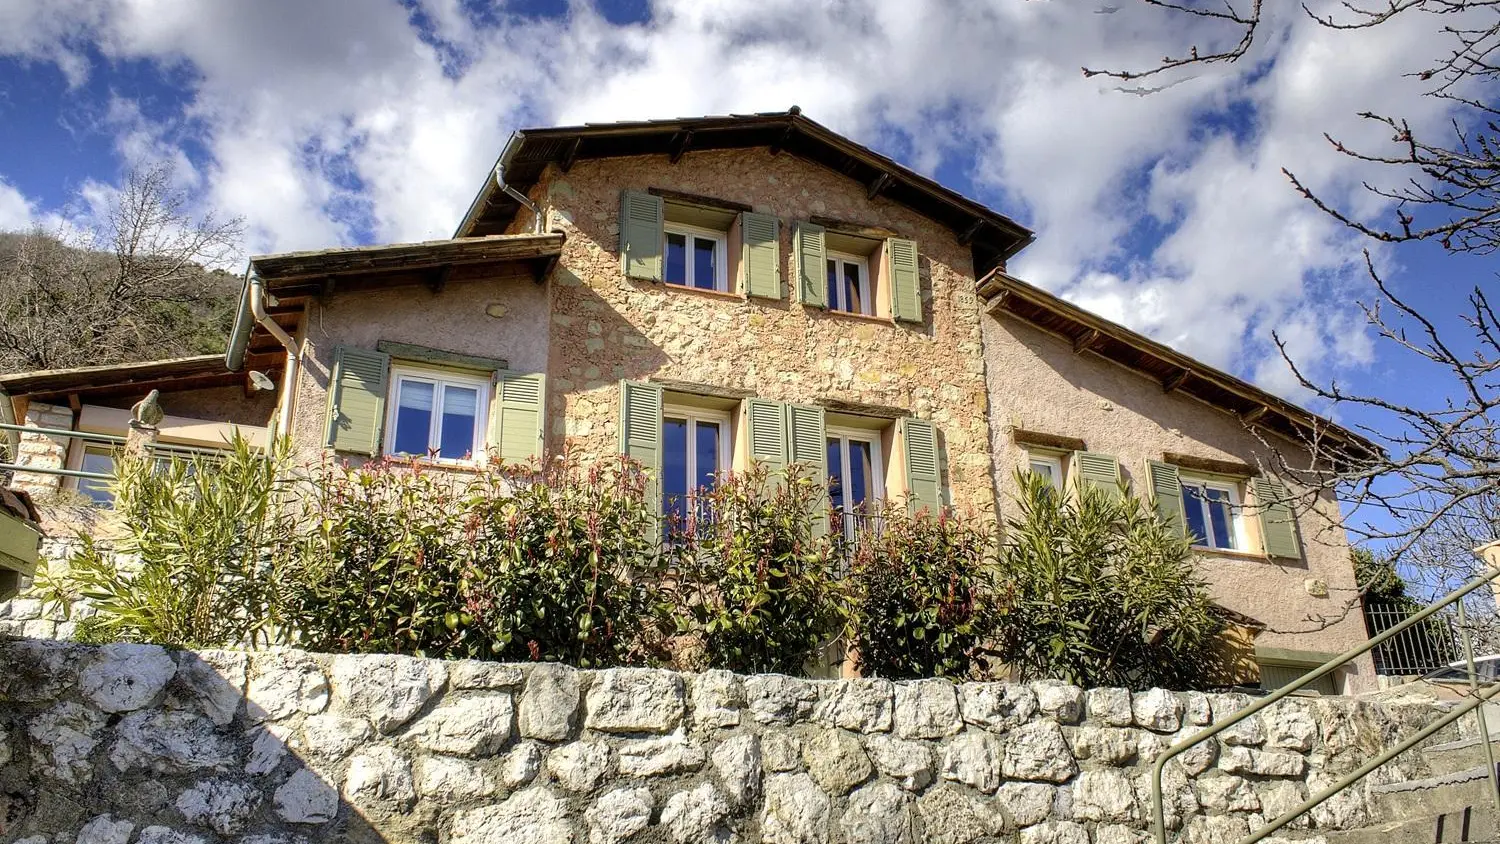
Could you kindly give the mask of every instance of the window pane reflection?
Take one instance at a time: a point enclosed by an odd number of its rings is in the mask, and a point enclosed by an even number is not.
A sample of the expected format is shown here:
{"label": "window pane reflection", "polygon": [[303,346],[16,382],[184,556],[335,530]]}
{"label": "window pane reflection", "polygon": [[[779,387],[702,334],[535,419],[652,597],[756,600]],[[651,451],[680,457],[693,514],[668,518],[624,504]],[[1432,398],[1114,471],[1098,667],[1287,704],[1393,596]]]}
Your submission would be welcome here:
{"label": "window pane reflection", "polygon": [[430,438],[436,387],[431,383],[403,379],[399,392],[394,449],[397,453],[416,455],[426,455]]}
{"label": "window pane reflection", "polygon": [[668,283],[683,285],[687,284],[687,239],[685,235],[668,233],[666,237],[664,280]]}
{"label": "window pane reflection", "polygon": [[478,403],[478,391],[473,388],[446,386],[443,391],[443,405],[439,444],[439,457],[449,459],[462,459],[470,455],[474,445]]}
{"label": "window pane reflection", "polygon": [[663,515],[667,517],[669,522],[682,519],[685,515],[685,502],[688,491],[688,466],[687,421],[679,419],[664,419],[662,433],[662,471]]}
{"label": "window pane reflection", "polygon": [[694,288],[714,290],[717,276],[716,267],[716,245],[714,241],[700,238],[694,238]]}
{"label": "window pane reflection", "polygon": [[863,304],[861,299],[860,288],[861,283],[859,265],[851,262],[843,263],[844,273],[844,287],[845,291],[844,309],[852,313],[863,313]]}

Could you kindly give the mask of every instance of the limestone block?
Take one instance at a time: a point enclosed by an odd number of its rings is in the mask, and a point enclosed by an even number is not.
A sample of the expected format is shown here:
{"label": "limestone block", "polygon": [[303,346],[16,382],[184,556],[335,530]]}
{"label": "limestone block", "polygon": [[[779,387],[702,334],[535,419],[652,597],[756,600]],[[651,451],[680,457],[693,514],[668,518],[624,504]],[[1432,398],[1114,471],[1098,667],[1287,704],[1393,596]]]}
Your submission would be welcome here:
{"label": "limestone block", "polygon": [[1244,773],[1272,777],[1301,777],[1306,769],[1306,761],[1303,756],[1287,752],[1267,751],[1243,747],[1232,746],[1221,749],[1217,767],[1230,774]]}
{"label": "limestone block", "polygon": [[1147,844],[1150,840],[1150,836],[1139,830],[1123,825],[1106,825],[1102,824],[1095,827],[1093,838],[1094,844]]}
{"label": "limestone block", "polygon": [[1265,728],[1267,745],[1273,748],[1304,752],[1312,749],[1318,734],[1318,727],[1306,705],[1299,701],[1284,700],[1261,713],[1261,718]]}
{"label": "limestone block", "polygon": [[0,640],[0,682],[0,702],[19,703],[38,703],[51,700],[76,680],[76,675],[70,665],[73,653],[67,643],[26,639],[8,641]]}
{"label": "limestone block", "polygon": [[212,722],[202,716],[182,711],[142,710],[125,715],[116,727],[116,740],[110,751],[109,758],[119,771],[126,772],[138,769],[147,769],[162,773],[188,773],[208,768],[223,768],[233,763],[235,756],[234,747],[225,737],[217,732]]}
{"label": "limestone block", "polygon": [[947,680],[931,679],[905,682],[896,685],[895,698],[895,725],[897,733],[904,739],[937,739],[956,734],[962,726],[956,691],[953,684]]}
{"label": "limestone block", "polygon": [[176,662],[160,646],[126,643],[116,643],[97,648],[79,673],[79,689],[93,705],[107,713],[130,712],[150,705],[158,699],[177,670]]}
{"label": "limestone block", "polygon": [[1076,686],[1055,680],[1043,680],[1032,683],[1031,687],[1037,698],[1039,711],[1064,724],[1076,724],[1083,716],[1083,690]]}
{"label": "limestone block", "polygon": [[1184,705],[1177,695],[1163,689],[1155,688],[1132,695],[1132,708],[1135,725],[1157,732],[1175,732],[1181,727]]}
{"label": "limestone block", "polygon": [[1006,778],[1055,782],[1067,781],[1078,769],[1059,726],[1052,722],[1042,721],[1019,726],[1008,735],[1002,772]]}
{"label": "limestone block", "polygon": [[1137,733],[1130,729],[1110,727],[1082,726],[1073,730],[1069,736],[1070,744],[1076,758],[1080,760],[1092,760],[1111,765],[1123,765],[1134,759],[1137,753],[1138,739]]}
{"label": "limestone block", "polygon": [[1019,844],[1088,844],[1089,839],[1086,827],[1076,823],[1065,821],[1049,821],[1020,830]]}
{"label": "limestone block", "polygon": [[782,675],[758,675],[745,678],[743,683],[748,706],[752,716],[757,722],[770,725],[787,726],[805,719],[811,714],[818,699],[817,687],[807,681]]}
{"label": "limestone block", "polygon": [[1125,773],[1112,769],[1082,771],[1073,785],[1072,799],[1073,817],[1079,820],[1085,820],[1126,823],[1139,821],[1143,814],[1136,797],[1131,779]]}
{"label": "limestone block", "polygon": [[423,797],[449,801],[462,801],[479,800],[496,796],[500,790],[499,781],[489,770],[474,761],[441,756],[429,756],[417,762],[415,783],[418,794]]}
{"label": "limestone block", "polygon": [[619,788],[603,794],[585,813],[584,818],[589,828],[589,844],[618,844],[630,838],[648,826],[654,806],[654,801],[650,790],[645,788]]}
{"label": "limestone block", "polygon": [[580,694],[580,681],[578,671],[561,665],[543,664],[532,667],[528,673],[525,688],[520,699],[519,731],[522,736],[549,741],[561,741],[567,739],[574,729]]}
{"label": "limestone block", "polygon": [[418,720],[409,732],[419,746],[431,751],[462,756],[489,756],[498,752],[510,738],[513,718],[513,707],[510,695],[502,692],[486,692],[474,696],[448,700]]}
{"label": "limestone block", "polygon": [[[297,651],[273,651],[253,655],[251,677],[247,690],[247,710],[250,720],[255,722],[280,720],[295,713],[314,714],[322,712],[329,702],[329,687],[327,679],[318,663],[308,655]],[[345,657],[350,660],[359,658]]]}
{"label": "limestone block", "polygon": [[38,769],[45,775],[70,783],[83,783],[93,770],[89,757],[101,740],[100,732],[105,724],[105,716],[94,710],[72,701],[65,701],[55,705],[32,719],[27,731],[35,745],[46,750],[39,760]]}
{"label": "limestone block", "polygon": [[962,718],[967,723],[991,729],[1005,730],[1026,722],[1036,713],[1038,706],[1036,694],[1027,686],[1007,683],[966,683],[959,687]]}
{"label": "limestone block", "polygon": [[1002,743],[995,737],[987,733],[965,732],[954,739],[944,751],[940,768],[941,776],[947,780],[960,782],[987,794],[993,794],[1000,785],[1000,764],[1003,752]]}
{"label": "limestone block", "polygon": [[450,831],[449,844],[572,844],[575,840],[567,802],[544,787],[534,787],[514,794],[501,804],[460,812],[455,817]]}
{"label": "limestone block", "polygon": [[727,830],[722,828],[722,823],[732,814],[730,805],[711,783],[702,783],[693,789],[676,793],[667,798],[661,813],[661,824],[666,827],[672,841],[678,844],[712,844],[729,840],[730,836]]}
{"label": "limestone block", "polygon": [[739,725],[741,718],[741,711],[745,705],[744,689],[739,679],[731,672],[720,670],[709,670],[693,676],[688,680],[691,686],[694,728],[702,729],[729,728]]}
{"label": "limestone block", "polygon": [[131,835],[135,828],[133,822],[126,820],[117,820],[112,816],[107,814],[94,817],[80,829],[75,844],[128,844]]}
{"label": "limestone block", "polygon": [[742,806],[754,803],[760,797],[763,772],[762,758],[759,738],[752,734],[739,734],[728,739],[715,748],[711,756],[712,765],[723,787],[734,804]]}
{"label": "limestone block", "polygon": [[1188,821],[1181,837],[1182,844],[1233,844],[1249,834],[1249,825],[1245,816],[1220,815],[1218,816],[1195,816]]}
{"label": "limestone block", "polygon": [[762,841],[766,844],[826,844],[830,835],[830,800],[808,773],[772,775],[766,782],[764,804],[760,818]]}
{"label": "limestone block", "polygon": [[[1260,714],[1245,719],[1217,736],[1224,745],[1259,746],[1265,742],[1265,733]],[[1214,694],[1209,697],[1214,724],[1220,723],[1228,719],[1234,713],[1248,705],[1249,701],[1248,696],[1241,694]]]}
{"label": "limestone block", "polygon": [[820,722],[843,729],[867,733],[890,732],[893,721],[894,686],[890,681],[878,679],[849,679],[830,684],[825,697],[818,706],[814,718]]}
{"label": "limestone block", "polygon": [[253,736],[244,768],[245,773],[255,776],[266,774],[274,770],[286,756],[287,752],[286,738],[290,729],[282,725],[271,724],[254,729],[247,734]]}
{"label": "limestone block", "polygon": [[333,659],[332,671],[335,699],[344,713],[362,715],[368,718],[379,733],[389,735],[410,721],[447,683],[447,671],[441,662],[398,655],[340,656]]}
{"label": "limestone block", "polygon": [[598,786],[613,770],[613,764],[608,745],[601,742],[578,742],[555,749],[548,755],[546,763],[549,771],[559,784],[572,792],[589,792]]}
{"label": "limestone block", "polygon": [[345,778],[343,790],[346,797],[356,805],[367,808],[393,809],[406,812],[416,800],[416,793],[410,760],[392,747],[375,745],[366,748],[351,758]]}
{"label": "limestone block", "polygon": [[983,807],[977,799],[955,787],[945,785],[930,790],[917,800],[917,812],[923,822],[924,832],[923,841],[927,844],[965,844],[998,831],[994,816]]}
{"label": "limestone block", "polygon": [[136,840],[136,844],[206,844],[204,837],[181,832],[165,826],[153,825],[142,829],[140,835]]}
{"label": "limestone block", "polygon": [[245,652],[216,650],[200,651],[178,651],[173,654],[177,665],[176,688],[171,694],[180,701],[177,708],[196,707],[217,726],[224,726],[230,723],[238,713],[245,697],[246,683],[249,660]]}
{"label": "limestone block", "polygon": [[342,759],[374,735],[371,726],[364,718],[330,714],[321,714],[305,718],[301,728],[305,746],[313,755],[332,760]]}
{"label": "limestone block", "polygon": [[1196,782],[1196,786],[1199,802],[1207,810],[1220,813],[1233,812],[1255,812],[1261,809],[1260,800],[1248,781],[1238,776],[1228,775],[1200,779]]}
{"label": "limestone block", "polygon": [[448,662],[449,687],[454,690],[510,690],[521,686],[526,678],[521,666],[470,660]]}
{"label": "limestone block", "polygon": [[[1308,797],[1306,786],[1299,782],[1282,780],[1255,784],[1263,818],[1268,821],[1274,820],[1292,810]],[[1286,828],[1295,829],[1307,829],[1311,823],[1309,816],[1305,814],[1291,822]]]}
{"label": "limestone block", "polygon": [[880,773],[895,780],[903,788],[909,791],[920,791],[932,782],[934,774],[933,752],[925,742],[907,741],[887,735],[866,736],[865,746],[871,759]]}
{"label": "limestone block", "polygon": [[800,770],[802,766],[801,761],[802,742],[796,735],[780,732],[769,732],[762,735],[762,754],[764,766],[770,772],[790,772]]}
{"label": "limestone block", "polygon": [[678,734],[658,738],[632,741],[619,745],[618,750],[620,772],[628,776],[649,777],[698,770],[705,763],[706,753],[701,745]]}
{"label": "limestone block", "polygon": [[1208,695],[1195,691],[1183,692],[1185,718],[1187,723],[1200,726],[1209,725],[1212,721],[1212,711]]}
{"label": "limestone block", "polygon": [[589,690],[586,700],[586,725],[591,729],[606,732],[647,732],[664,733],[673,729],[684,718],[685,698],[682,677],[668,671],[638,668],[617,668],[598,672],[594,686]]}
{"label": "limestone block", "polygon": [[222,835],[232,835],[242,830],[250,817],[260,805],[261,797],[258,790],[246,784],[226,779],[210,779],[199,782],[180,795],[175,802],[177,808],[189,823],[211,829]]}
{"label": "limestone block", "polygon": [[544,758],[544,751],[540,745],[534,742],[523,742],[508,753],[501,767],[501,777],[505,787],[513,789],[531,782],[541,768]]}
{"label": "limestone block", "polygon": [[1004,818],[1011,828],[1019,828],[1039,823],[1047,819],[1052,811],[1057,792],[1057,787],[1036,783],[1006,782],[1000,786],[996,793],[995,804],[1002,810]]}
{"label": "limestone block", "polygon": [[309,825],[327,823],[335,818],[339,806],[339,792],[314,771],[302,768],[293,773],[274,793],[273,800],[278,817],[289,823]]}
{"label": "limestone block", "polygon": [[[1353,829],[1366,825],[1369,821],[1369,812],[1364,790],[1360,788],[1350,788],[1333,796],[1313,809],[1310,814],[1313,824],[1320,830],[1344,830]],[[1320,772],[1309,776],[1307,784],[1308,793],[1315,793],[1331,785],[1337,776]]]}
{"label": "limestone block", "polygon": [[869,777],[874,770],[855,733],[837,729],[821,729],[804,738],[802,748],[803,761],[815,782],[831,795],[839,797]]}
{"label": "limestone block", "polygon": [[1133,720],[1131,694],[1128,690],[1117,688],[1094,688],[1086,691],[1086,706],[1087,716],[1090,721],[1110,726],[1123,727],[1132,726]]}
{"label": "limestone block", "polygon": [[840,822],[846,844],[912,844],[914,837],[913,829],[912,798],[893,784],[881,782],[865,786],[852,793]]}

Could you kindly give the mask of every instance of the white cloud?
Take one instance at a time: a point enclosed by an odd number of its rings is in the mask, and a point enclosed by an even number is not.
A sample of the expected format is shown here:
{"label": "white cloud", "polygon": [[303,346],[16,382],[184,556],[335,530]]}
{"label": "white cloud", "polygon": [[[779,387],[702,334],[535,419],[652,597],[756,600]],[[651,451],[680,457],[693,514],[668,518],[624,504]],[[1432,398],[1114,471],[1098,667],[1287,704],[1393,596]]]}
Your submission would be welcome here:
{"label": "white cloud", "polygon": [[[1292,193],[1279,169],[1290,165],[1312,185],[1368,214],[1386,210],[1357,188],[1365,170],[1327,148],[1323,130],[1376,144],[1385,140],[1353,115],[1363,109],[1398,111],[1429,125],[1442,115],[1391,63],[1391,56],[1436,56],[1439,44],[1430,21],[1414,19],[1370,33],[1332,33],[1288,17],[1268,20],[1254,54],[1240,67],[1209,69],[1149,97],[1120,93],[1115,82],[1083,78],[1078,67],[1145,66],[1215,32],[1130,2],[1114,13],[1072,2],[914,4],[900,0],[835,3],[815,11],[803,0],[654,0],[650,24],[612,27],[586,0],[575,0],[563,20],[534,20],[499,11],[478,25],[458,0],[424,0],[411,13],[395,3],[363,3],[355,16],[340,2],[179,4],[148,0],[58,3],[37,0],[0,5],[0,54],[57,63],[76,85],[92,71],[84,45],[111,59],[147,59],[190,72],[193,94],[180,115],[155,125],[122,100],[109,110],[122,157],[180,158],[209,207],[247,218],[251,251],[315,247],[364,239],[391,241],[445,236],[452,230],[512,128],[531,125],[784,109],[795,103],[819,121],[931,172],[944,162],[970,172],[983,200],[1032,224],[1040,236],[1011,269],[1106,315],[1278,389],[1291,389],[1267,336],[1278,325],[1315,368],[1361,364],[1370,353],[1344,295],[1358,271],[1358,242]],[[206,158],[185,156],[189,139],[209,150]]]}
{"label": "white cloud", "polygon": [[33,221],[34,205],[16,188],[0,178],[0,232],[25,230],[31,226]]}

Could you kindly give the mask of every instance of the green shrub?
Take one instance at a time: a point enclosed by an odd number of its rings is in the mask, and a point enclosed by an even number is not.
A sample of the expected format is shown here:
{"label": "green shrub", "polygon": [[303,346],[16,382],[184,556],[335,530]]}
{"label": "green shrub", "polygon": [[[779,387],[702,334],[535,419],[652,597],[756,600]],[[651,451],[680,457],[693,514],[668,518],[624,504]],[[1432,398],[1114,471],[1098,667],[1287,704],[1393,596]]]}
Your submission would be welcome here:
{"label": "green shrub", "polygon": [[993,570],[990,559],[991,540],[987,530],[947,513],[909,516],[905,509],[888,508],[881,519],[880,533],[856,538],[852,548],[849,581],[853,606],[849,639],[863,675],[900,679],[939,676],[960,679],[982,672],[986,665],[976,651],[990,633],[995,620]]}
{"label": "green shrub", "polygon": [[996,561],[1001,617],[995,642],[999,657],[1023,679],[1057,678],[1088,687],[1105,686],[1192,688],[1214,681],[1213,643],[1221,625],[1191,560],[1188,541],[1175,535],[1146,504],[1122,490],[1118,497],[1085,485],[1069,496],[1059,496],[1039,477],[1020,474],[1019,515],[1006,521],[1006,533]]}
{"label": "green shrub", "polygon": [[282,639],[286,631],[286,571],[273,552],[290,536],[291,526],[280,505],[286,489],[284,446],[267,456],[237,436],[222,456],[160,459],[122,458],[117,462],[116,506],[108,542],[85,536],[65,571],[47,572],[38,582],[43,598],[70,615],[79,599],[87,599],[96,614],[80,621],[78,637],[87,641],[137,641],[187,647],[207,647],[270,643]]}
{"label": "green shrub", "polygon": [[[701,641],[705,665],[745,673],[776,672],[797,675],[815,654],[838,635],[843,623],[845,601],[836,571],[833,541],[815,529],[810,514],[823,505],[823,484],[794,469],[772,480],[762,469],[723,478],[716,489],[702,493],[685,523],[666,525],[672,539],[665,551],[672,564],[663,585],[671,599],[678,632]],[[700,520],[698,513],[713,514]]]}

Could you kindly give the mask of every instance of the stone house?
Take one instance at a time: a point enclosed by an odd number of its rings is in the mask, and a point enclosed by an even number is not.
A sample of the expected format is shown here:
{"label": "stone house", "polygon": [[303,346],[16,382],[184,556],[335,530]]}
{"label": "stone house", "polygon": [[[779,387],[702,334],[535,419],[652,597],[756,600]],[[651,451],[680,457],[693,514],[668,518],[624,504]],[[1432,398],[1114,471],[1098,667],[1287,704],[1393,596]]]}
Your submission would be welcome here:
{"label": "stone house", "polygon": [[[1263,449],[1265,436],[1295,450],[1295,434],[1312,426],[1359,449],[1374,448],[1355,434],[1011,277],[1005,263],[1034,238],[1024,226],[809,120],[794,108],[790,112],[527,130],[514,134],[450,240],[253,257],[226,357],[0,377],[6,407],[23,426],[111,433],[124,423],[124,408],[154,387],[172,420],[162,438],[240,427],[258,436],[286,434],[306,460],[408,455],[454,470],[482,459],[598,459],[624,452],[654,470],[662,508],[679,509],[720,471],[797,463],[828,479],[831,504],[853,532],[881,500],[1004,518],[1016,468],[1047,474],[1059,485],[1128,483],[1154,493],[1178,525],[1200,537],[1204,572],[1222,605],[1256,633],[1254,657],[1269,680],[1364,638],[1358,612],[1339,614],[1354,593],[1346,540],[1332,527],[1337,501],[1293,513]],[[101,449],[39,432],[21,432],[19,465],[102,466]],[[1370,688],[1374,673],[1368,659],[1345,670],[1339,689]],[[16,484],[64,486],[88,480],[18,472]]]}

